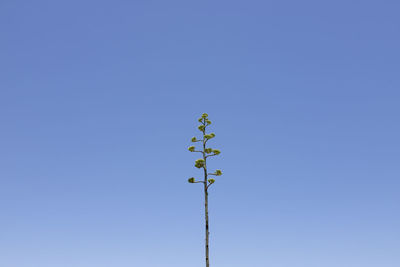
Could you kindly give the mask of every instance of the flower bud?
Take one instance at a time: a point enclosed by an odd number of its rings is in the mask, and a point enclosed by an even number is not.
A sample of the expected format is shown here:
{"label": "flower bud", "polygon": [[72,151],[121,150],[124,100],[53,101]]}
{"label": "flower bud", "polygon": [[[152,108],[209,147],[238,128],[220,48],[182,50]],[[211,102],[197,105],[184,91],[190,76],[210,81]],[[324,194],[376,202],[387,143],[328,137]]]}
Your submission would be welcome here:
{"label": "flower bud", "polygon": [[204,125],[200,125],[199,127],[198,125],[198,129],[201,131],[204,131],[205,127]]}
{"label": "flower bud", "polygon": [[213,139],[215,137],[215,133],[210,133],[210,137],[211,135]]}
{"label": "flower bud", "polygon": [[208,154],[212,153],[212,148],[207,148],[206,147],[205,152]]}
{"label": "flower bud", "polygon": [[203,122],[203,118],[199,118],[198,120],[201,124]]}
{"label": "flower bud", "polygon": [[205,162],[205,160],[203,159],[199,159],[195,161],[195,167],[200,168],[204,166]]}
{"label": "flower bud", "polygon": [[193,142],[197,142],[197,138],[195,137],[194,137],[190,140]]}
{"label": "flower bud", "polygon": [[215,181],[215,179],[210,178],[209,180],[208,178],[208,182],[211,184],[213,184]]}
{"label": "flower bud", "polygon": [[193,177],[192,177],[188,179],[189,184],[190,183],[194,183],[195,182],[195,178]]}
{"label": "flower bud", "polygon": [[202,118],[207,118],[208,116],[208,114],[207,113],[203,113],[202,116]]}
{"label": "flower bud", "polygon": [[195,146],[191,146],[187,149],[191,152],[194,152],[195,150]]}
{"label": "flower bud", "polygon": [[207,125],[210,125],[211,123],[211,121],[207,119],[206,121]]}
{"label": "flower bud", "polygon": [[215,173],[216,176],[221,176],[222,175],[222,171],[220,170],[216,170]]}
{"label": "flower bud", "polygon": [[209,139],[213,138],[212,137],[210,134],[206,134],[205,136],[204,134],[204,138]]}
{"label": "flower bud", "polygon": [[212,151],[215,155],[219,155],[221,153],[220,150],[216,149],[215,149]]}

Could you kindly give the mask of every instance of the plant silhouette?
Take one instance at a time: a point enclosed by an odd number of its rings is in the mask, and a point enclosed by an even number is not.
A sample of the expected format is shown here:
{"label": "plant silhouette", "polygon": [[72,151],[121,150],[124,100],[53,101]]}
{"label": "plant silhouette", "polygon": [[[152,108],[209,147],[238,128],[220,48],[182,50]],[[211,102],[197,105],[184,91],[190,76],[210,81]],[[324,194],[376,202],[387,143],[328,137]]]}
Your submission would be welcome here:
{"label": "plant silhouette", "polygon": [[214,133],[207,134],[206,131],[207,127],[212,123],[208,118],[208,113],[203,113],[201,117],[197,120],[200,122],[200,126],[197,127],[202,133],[202,139],[198,139],[194,137],[190,140],[195,143],[200,142],[201,146],[200,150],[196,150],[196,146],[191,146],[187,149],[191,152],[199,152],[203,156],[195,161],[195,167],[204,170],[204,176],[203,180],[197,180],[193,177],[189,178],[188,181],[190,183],[202,183],[204,190],[205,219],[205,253],[206,267],[210,267],[209,254],[209,226],[208,203],[208,190],[211,185],[215,183],[215,178],[209,178],[209,176],[218,176],[222,175],[222,171],[218,169],[212,173],[208,173],[207,164],[207,158],[221,154],[220,150],[207,147],[207,142],[211,139],[215,137]]}

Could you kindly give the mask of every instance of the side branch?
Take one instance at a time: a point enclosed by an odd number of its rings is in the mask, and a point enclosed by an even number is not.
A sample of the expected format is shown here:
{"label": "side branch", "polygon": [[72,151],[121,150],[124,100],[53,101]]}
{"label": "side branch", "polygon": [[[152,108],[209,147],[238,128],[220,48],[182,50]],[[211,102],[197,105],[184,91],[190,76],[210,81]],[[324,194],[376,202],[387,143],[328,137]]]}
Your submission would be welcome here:
{"label": "side branch", "polygon": [[213,182],[214,183],[210,183],[206,186],[206,190],[208,190],[209,187],[213,184],[215,183]]}

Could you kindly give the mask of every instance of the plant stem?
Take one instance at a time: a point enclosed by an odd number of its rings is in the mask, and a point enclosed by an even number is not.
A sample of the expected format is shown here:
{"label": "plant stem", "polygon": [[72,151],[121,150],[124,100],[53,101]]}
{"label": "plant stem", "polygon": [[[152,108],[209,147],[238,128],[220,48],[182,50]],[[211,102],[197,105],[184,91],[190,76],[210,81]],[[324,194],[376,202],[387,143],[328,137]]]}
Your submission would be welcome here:
{"label": "plant stem", "polygon": [[206,222],[205,227],[206,233],[206,237],[205,242],[206,240],[205,247],[206,263],[206,267],[209,267],[209,231],[208,212],[208,191],[205,183],[205,190],[204,188],[205,196],[205,220]]}
{"label": "plant stem", "polygon": [[[206,263],[206,267],[209,267],[209,227],[208,208],[208,198],[207,177],[208,179],[206,160],[207,158],[205,154],[206,145],[206,141],[204,137],[203,140],[203,159],[205,160],[204,169],[204,184],[205,204],[205,251]],[[205,134],[205,130],[204,129],[203,134]]]}

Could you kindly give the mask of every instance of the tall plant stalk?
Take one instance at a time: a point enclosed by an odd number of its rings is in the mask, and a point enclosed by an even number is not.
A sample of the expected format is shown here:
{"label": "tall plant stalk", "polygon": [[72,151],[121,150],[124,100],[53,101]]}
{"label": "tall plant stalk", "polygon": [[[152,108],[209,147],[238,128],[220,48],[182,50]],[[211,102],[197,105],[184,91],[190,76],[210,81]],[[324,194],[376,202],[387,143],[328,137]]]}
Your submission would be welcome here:
{"label": "tall plant stalk", "polygon": [[202,158],[195,160],[195,167],[199,168],[199,169],[203,168],[204,174],[204,180],[197,181],[194,177],[189,178],[188,181],[190,183],[203,183],[204,191],[205,222],[205,257],[206,267],[210,267],[209,252],[209,226],[208,203],[208,189],[216,180],[212,178],[208,178],[209,175],[218,176],[222,175],[222,170],[217,170],[213,173],[208,173],[207,168],[207,158],[213,156],[220,155],[220,150],[206,147],[208,141],[216,136],[214,133],[206,134],[206,128],[212,123],[208,118],[208,114],[203,113],[201,117],[197,120],[201,123],[198,128],[202,133],[202,139],[198,139],[195,137],[192,138],[192,142],[202,142],[202,150],[196,150],[195,146],[191,146],[187,149],[191,152],[198,152],[202,154]]}

